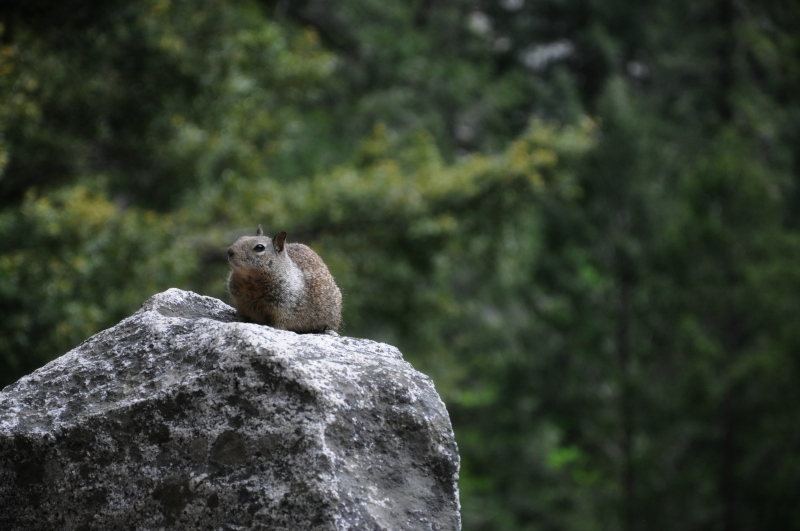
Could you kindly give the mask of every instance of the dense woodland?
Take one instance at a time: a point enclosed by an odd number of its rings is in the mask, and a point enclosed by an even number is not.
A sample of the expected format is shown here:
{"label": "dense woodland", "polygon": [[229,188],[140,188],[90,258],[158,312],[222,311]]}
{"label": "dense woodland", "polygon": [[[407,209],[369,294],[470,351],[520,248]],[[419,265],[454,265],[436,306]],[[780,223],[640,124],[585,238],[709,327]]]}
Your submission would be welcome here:
{"label": "dense woodland", "polygon": [[226,246],[258,225],[309,244],[324,257],[345,293],[344,334],[395,343],[414,366],[432,377],[451,415],[462,458],[460,487],[465,530],[800,530],[800,3],[771,0],[500,0],[103,1],[8,0],[0,4],[0,386],[10,383],[134,312],[150,295],[174,286],[229,300],[224,290]]}

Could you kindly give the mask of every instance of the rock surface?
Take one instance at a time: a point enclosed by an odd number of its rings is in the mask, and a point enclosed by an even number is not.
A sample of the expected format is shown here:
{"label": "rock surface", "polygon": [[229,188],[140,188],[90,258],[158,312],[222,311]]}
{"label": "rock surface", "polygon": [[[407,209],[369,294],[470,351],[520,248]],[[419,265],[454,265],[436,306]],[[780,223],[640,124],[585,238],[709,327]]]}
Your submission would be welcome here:
{"label": "rock surface", "polygon": [[447,413],[429,378],[414,370],[394,347],[372,341],[327,335],[303,335],[235,321],[234,310],[216,299],[173,289],[150,298],[138,312],[0,392],[0,530],[220,529],[335,530],[460,529],[457,477],[460,460]]}

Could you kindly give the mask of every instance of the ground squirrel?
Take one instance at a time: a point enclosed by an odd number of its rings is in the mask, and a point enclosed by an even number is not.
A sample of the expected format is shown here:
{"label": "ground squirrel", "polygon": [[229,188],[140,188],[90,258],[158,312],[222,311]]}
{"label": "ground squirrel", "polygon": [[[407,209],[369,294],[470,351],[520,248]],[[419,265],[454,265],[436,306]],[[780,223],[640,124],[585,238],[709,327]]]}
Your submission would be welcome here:
{"label": "ground squirrel", "polygon": [[281,232],[272,239],[264,236],[260,224],[255,237],[245,236],[238,239],[227,251],[231,270],[228,280],[228,288],[240,319],[281,329],[304,333],[319,333],[329,330],[337,330],[341,321],[342,295],[333,277],[320,257],[306,245],[286,242],[287,232]]}

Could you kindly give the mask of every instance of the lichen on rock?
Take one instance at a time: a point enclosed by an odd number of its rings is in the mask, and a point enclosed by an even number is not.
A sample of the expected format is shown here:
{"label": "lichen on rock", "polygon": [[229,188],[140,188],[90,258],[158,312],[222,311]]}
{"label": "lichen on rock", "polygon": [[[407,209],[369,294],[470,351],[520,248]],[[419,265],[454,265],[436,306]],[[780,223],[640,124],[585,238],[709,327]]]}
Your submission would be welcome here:
{"label": "lichen on rock", "polygon": [[218,300],[173,288],[148,300],[138,312],[0,392],[0,529],[16,530],[141,529],[254,529],[287,530],[323,529],[442,530],[460,529],[458,478],[459,459],[449,417],[429,378],[414,370],[395,347],[367,340],[321,334],[299,334],[236,321],[234,310]]}

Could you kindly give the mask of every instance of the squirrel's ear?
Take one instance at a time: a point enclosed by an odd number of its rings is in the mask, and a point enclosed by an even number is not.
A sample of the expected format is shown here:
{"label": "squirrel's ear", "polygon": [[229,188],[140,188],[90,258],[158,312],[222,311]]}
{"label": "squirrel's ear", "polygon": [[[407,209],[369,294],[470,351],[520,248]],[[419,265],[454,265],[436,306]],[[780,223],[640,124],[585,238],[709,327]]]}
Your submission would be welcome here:
{"label": "squirrel's ear", "polygon": [[263,236],[263,230],[261,225],[259,224],[257,229],[256,236]]}
{"label": "squirrel's ear", "polygon": [[276,250],[280,252],[284,250],[285,241],[288,234],[284,231],[276,235],[273,239],[273,243]]}

